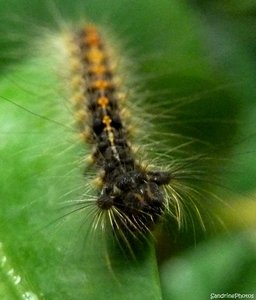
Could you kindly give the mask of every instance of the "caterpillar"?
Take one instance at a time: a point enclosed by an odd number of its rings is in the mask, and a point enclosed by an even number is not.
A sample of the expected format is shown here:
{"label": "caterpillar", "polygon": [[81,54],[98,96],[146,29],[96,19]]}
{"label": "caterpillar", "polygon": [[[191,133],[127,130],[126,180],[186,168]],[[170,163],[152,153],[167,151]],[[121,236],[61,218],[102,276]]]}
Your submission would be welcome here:
{"label": "caterpillar", "polygon": [[[120,92],[115,81],[115,67],[108,52],[109,45],[107,45],[98,28],[92,25],[88,25],[74,36],[69,48],[73,48],[71,56],[75,78],[80,84],[76,84],[74,100],[80,117],[80,124],[81,134],[95,146],[93,157],[94,163],[101,173],[101,190],[96,202],[99,214],[106,213],[113,227],[122,228],[132,231],[148,231],[157,221],[168,204],[164,196],[163,186],[169,184],[172,175],[168,172],[151,170],[136,159],[128,140],[128,132],[124,124],[122,113],[122,102],[119,96]],[[88,131],[84,133],[87,123],[90,123]]]}

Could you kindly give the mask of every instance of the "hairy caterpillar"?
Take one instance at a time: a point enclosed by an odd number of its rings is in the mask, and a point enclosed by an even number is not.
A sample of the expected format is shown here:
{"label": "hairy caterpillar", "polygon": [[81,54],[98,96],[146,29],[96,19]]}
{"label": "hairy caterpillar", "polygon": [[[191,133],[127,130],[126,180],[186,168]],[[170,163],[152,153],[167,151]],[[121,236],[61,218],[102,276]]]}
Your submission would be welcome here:
{"label": "hairy caterpillar", "polygon": [[164,199],[163,190],[161,186],[166,185],[170,182],[172,174],[168,172],[158,171],[154,171],[142,166],[142,163],[136,161],[127,140],[127,129],[121,113],[125,114],[119,94],[121,93],[116,83],[115,68],[114,63],[108,53],[109,46],[95,26],[87,26],[74,36],[73,41],[69,47],[74,48],[72,55],[75,72],[74,80],[78,80],[80,84],[76,83],[75,100],[80,118],[80,125],[83,136],[86,128],[86,123],[90,123],[90,128],[86,138],[97,147],[92,155],[96,166],[101,169],[101,178],[102,184],[101,191],[98,197],[97,204],[100,214],[108,214],[110,224],[114,227],[122,227],[125,229],[133,231],[148,231],[151,226],[157,221],[163,212],[164,207],[168,205]]}
{"label": "hairy caterpillar", "polygon": [[[72,234],[69,233],[70,229],[76,236],[83,237],[85,235],[83,223],[85,217],[87,220],[87,215],[95,215],[95,211],[91,207],[97,208],[97,203],[99,187],[94,188],[90,179],[95,179],[95,168],[89,168],[86,174],[86,177],[80,176],[84,170],[84,160],[85,145],[84,141],[81,146],[77,138],[72,137],[75,132],[69,125],[74,118],[73,113],[73,108],[69,106],[69,97],[66,96],[64,91],[64,97],[55,95],[60,93],[57,87],[58,80],[54,79],[56,83],[54,87],[54,92],[49,92],[48,86],[52,86],[48,83],[48,79],[45,74],[52,74],[55,70],[50,69],[45,70],[44,61],[41,62],[34,60],[34,68],[40,69],[42,74],[42,80],[35,80],[32,74],[37,74],[37,71],[32,71],[29,77],[24,75],[24,71],[22,75],[17,73],[13,78],[8,78],[5,80],[12,80],[14,84],[13,92],[7,98],[12,99],[17,103],[21,103],[22,106],[28,108],[33,112],[43,116],[47,115],[49,120],[43,120],[42,118],[30,115],[31,122],[25,121],[26,127],[22,122],[22,115],[25,113],[18,109],[14,112],[15,118],[20,120],[21,124],[14,127],[8,128],[8,121],[4,122],[5,125],[1,128],[6,130],[10,137],[13,132],[14,132],[21,137],[23,136],[22,131],[26,134],[29,130],[34,135],[32,139],[27,139],[24,134],[24,137],[27,143],[26,149],[22,149],[18,144],[14,148],[16,154],[12,157],[6,156],[6,162],[12,161],[14,156],[24,150],[24,160],[30,160],[36,165],[34,169],[28,166],[28,170],[32,171],[30,175],[35,177],[38,180],[29,181],[33,183],[29,186],[24,183],[24,189],[28,189],[34,191],[40,187],[40,195],[35,195],[31,192],[30,198],[35,199],[31,206],[33,208],[28,210],[30,216],[22,216],[21,220],[26,217],[29,222],[29,224],[32,228],[37,222],[36,218],[41,219],[49,219],[49,216],[44,211],[43,207],[48,205],[51,201],[52,207],[58,197],[65,200],[70,201],[70,205],[74,208],[76,201],[71,200],[78,198],[76,207],[80,212],[80,218],[77,223],[82,228],[79,234],[77,233],[77,229],[72,231],[72,220],[77,218],[77,214],[71,213],[72,209],[68,209],[70,223],[68,222],[61,226],[60,231],[64,237],[72,238]],[[171,166],[174,161],[178,169],[178,173],[183,175],[181,179],[185,179],[185,182],[180,179],[180,189],[183,193],[182,198],[177,201],[179,206],[169,207],[170,211],[174,211],[176,219],[181,223],[186,223],[187,221],[186,215],[183,211],[185,206],[189,205],[189,201],[184,203],[181,202],[181,199],[185,199],[185,194],[191,196],[194,201],[201,195],[209,195],[199,191],[199,195],[194,193],[192,189],[189,189],[189,185],[186,185],[186,179],[191,180],[195,180],[197,185],[197,178],[199,179],[206,178],[203,172],[195,166],[195,170],[193,169],[194,163],[199,162],[199,165],[203,163],[205,159],[201,159],[200,154],[193,155],[188,146],[188,151],[183,151],[193,139],[188,139],[186,143],[180,142],[182,139],[177,139],[177,144],[174,143],[173,147],[162,147],[166,140],[168,138],[172,137],[172,132],[167,132],[167,136],[161,136],[162,131],[158,128],[156,132],[154,132],[152,127],[147,125],[142,130],[145,135],[149,135],[151,140],[138,135],[136,141],[130,144],[139,144],[139,150],[135,151],[136,156],[141,160],[138,165],[143,165],[142,162],[145,161],[153,162],[155,166],[167,166],[163,169],[168,169],[167,164]],[[151,113],[151,115],[155,116],[159,115],[158,122],[161,116],[162,119],[171,117],[167,113],[172,99],[172,107],[178,107],[181,105],[182,110],[184,110],[184,104],[186,104],[186,99],[183,101],[174,101],[169,95],[162,97],[167,97],[165,102],[159,105],[156,101],[162,96],[158,96],[157,100],[155,99],[153,94],[146,105],[143,101],[137,104],[144,110],[147,105],[149,110],[156,109],[156,114]],[[78,163],[81,167],[78,173],[73,171],[77,164],[73,157],[77,157],[77,153],[68,153],[69,148],[70,144],[75,144],[79,144],[79,151],[82,162]],[[92,229],[97,228],[97,230],[92,230],[96,235],[95,231],[101,231],[104,223],[103,215],[98,215],[99,218],[95,219],[97,221],[89,225]],[[135,114],[135,118],[137,114],[139,120],[137,127],[143,126],[142,125],[145,113],[141,115],[140,107],[136,110],[129,109]],[[55,64],[56,61],[62,57],[62,48],[58,48],[58,50],[54,56],[54,59],[49,58],[48,65]],[[26,211],[26,205],[12,199],[13,202],[9,201],[9,205],[14,206],[14,201],[20,211]],[[50,152],[53,158],[46,163],[35,158],[48,155]],[[2,211],[9,213],[9,223],[13,222],[15,218],[15,213],[13,208],[13,215],[10,214],[11,208]],[[58,242],[53,242],[54,246],[56,243],[56,249],[66,243],[65,238],[59,238]],[[152,149],[149,159],[144,159],[144,153],[147,152],[147,145]],[[55,35],[51,41],[42,43],[49,46],[52,42],[58,44],[58,39]],[[41,109],[45,99],[49,100],[45,114]],[[7,184],[3,194],[6,196],[11,190],[14,185],[10,186]],[[69,283],[72,282],[76,288],[79,281],[73,280],[71,274],[67,280]],[[61,186],[65,188],[56,197],[56,193],[53,193],[56,184],[56,190]],[[25,177],[20,171],[19,165],[17,164],[16,174],[23,178]],[[158,145],[157,149],[161,155],[159,161],[156,158],[156,147],[151,145]],[[80,208],[85,204],[84,199],[89,199],[88,205],[84,211]],[[15,95],[19,89],[24,89],[23,95],[18,97]],[[52,104],[52,99],[55,99],[59,106],[57,110]],[[215,169],[212,173],[208,172],[211,176],[208,180],[214,181]],[[60,166],[57,172],[52,171],[54,168],[54,164]],[[177,153],[182,155],[185,159],[181,160],[176,157]],[[90,252],[88,249],[88,242],[85,243],[85,253]],[[62,115],[55,112],[64,110],[68,113]],[[100,278],[94,275],[94,283],[101,280]],[[69,264],[69,270],[73,270],[76,268]],[[100,252],[100,247],[93,247],[96,253],[96,249]],[[71,134],[67,136],[67,130],[72,130]],[[145,150],[141,151],[142,145],[146,145]],[[35,101],[35,95],[42,95],[36,99],[39,101]],[[13,224],[18,227],[19,222],[15,221]],[[71,247],[77,244],[73,241],[71,241]],[[5,241],[4,246],[8,248],[8,242]],[[37,142],[36,136],[40,136],[40,141]],[[164,80],[160,80],[158,84],[163,84]],[[27,105],[22,101],[25,99],[28,101]],[[51,120],[57,121],[59,125],[53,123]],[[136,124],[136,120],[132,120],[131,124]],[[91,147],[88,147],[89,149],[88,153],[92,153]],[[69,155],[67,156],[62,156],[62,152]],[[46,239],[46,244],[49,244],[49,239]],[[9,95],[5,91],[2,95]],[[156,167],[149,167],[154,171]],[[47,169],[47,173],[44,173],[43,169]],[[139,226],[133,222],[135,228]],[[39,253],[43,258],[43,253],[39,251]],[[52,129],[49,131],[47,130],[47,126]],[[77,188],[76,194],[72,192]],[[156,94],[160,94],[158,90],[156,90]],[[40,177],[40,171],[44,175]],[[122,276],[118,279],[122,282]],[[63,282],[59,286],[63,288]],[[171,130],[168,126],[166,131]],[[157,123],[154,117],[151,118]],[[36,205],[41,202],[41,206]],[[79,120],[79,114],[76,119]],[[86,283],[86,280],[80,280]],[[159,110],[162,105],[163,109]],[[188,207],[189,214],[191,211]],[[99,266],[101,261],[102,262],[99,258]],[[47,197],[43,196],[47,193]],[[22,210],[19,206],[23,206]],[[32,217],[33,213],[36,217]],[[100,219],[103,223],[99,223]],[[119,222],[117,226],[121,226]],[[117,263],[115,259],[113,263]],[[85,272],[81,271],[81,275]],[[10,109],[10,104],[7,108]],[[65,69],[68,68],[66,64]],[[69,109],[65,109],[64,106],[68,108]],[[128,230],[127,229],[126,225],[123,226]],[[67,98],[67,101],[63,100]],[[63,143],[63,149],[61,146]],[[91,195],[97,195],[92,197]],[[150,278],[148,281],[151,282]],[[16,93],[14,91],[16,88]],[[89,255],[85,257],[90,257]]]}

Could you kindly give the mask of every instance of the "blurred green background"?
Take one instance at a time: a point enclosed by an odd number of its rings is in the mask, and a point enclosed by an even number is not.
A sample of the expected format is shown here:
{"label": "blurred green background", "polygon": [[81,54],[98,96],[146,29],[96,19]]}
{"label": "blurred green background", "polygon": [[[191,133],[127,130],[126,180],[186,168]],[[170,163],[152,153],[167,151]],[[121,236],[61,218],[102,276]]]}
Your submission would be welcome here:
{"label": "blurred green background", "polygon": [[[180,135],[199,140],[188,147],[187,152],[207,154],[215,159],[202,162],[201,168],[208,174],[204,183],[197,183],[202,190],[209,189],[200,200],[209,213],[205,213],[207,232],[203,232],[198,223],[188,219],[187,227],[179,231],[171,219],[165,226],[165,232],[157,232],[158,241],[156,255],[152,243],[142,251],[141,257],[134,263],[117,251],[110,259],[101,256],[105,249],[97,238],[92,247],[84,246],[83,218],[74,218],[60,226],[53,225],[41,230],[55,216],[51,211],[55,200],[76,187],[79,176],[67,162],[72,160],[74,153],[82,153],[83,149],[79,147],[58,157],[59,149],[65,150],[63,140],[65,129],[45,121],[0,98],[1,111],[0,152],[1,165],[0,184],[1,211],[0,218],[0,299],[156,299],[210,299],[211,293],[256,293],[256,206],[255,202],[256,172],[255,148],[256,84],[256,1],[214,1],[142,0],[138,1],[114,0],[75,1],[11,0],[0,0],[0,96],[7,98],[32,111],[66,124],[66,115],[47,106],[41,111],[43,101],[55,99],[61,102],[61,96],[46,89],[58,80],[48,74],[49,70],[44,61],[33,61],[31,43],[46,30],[58,31],[65,23],[74,24],[81,22],[84,18],[110,28],[127,50],[138,70],[135,79],[141,80],[141,92],[150,95],[145,98],[148,113],[155,107],[157,134],[152,133],[151,138],[170,148],[181,142]],[[162,132],[178,133],[173,139],[167,135],[158,134]],[[210,197],[210,193],[216,193],[220,199]],[[58,145],[49,152],[48,145]],[[59,174],[69,174],[65,181]],[[34,62],[42,66],[39,70]]]}

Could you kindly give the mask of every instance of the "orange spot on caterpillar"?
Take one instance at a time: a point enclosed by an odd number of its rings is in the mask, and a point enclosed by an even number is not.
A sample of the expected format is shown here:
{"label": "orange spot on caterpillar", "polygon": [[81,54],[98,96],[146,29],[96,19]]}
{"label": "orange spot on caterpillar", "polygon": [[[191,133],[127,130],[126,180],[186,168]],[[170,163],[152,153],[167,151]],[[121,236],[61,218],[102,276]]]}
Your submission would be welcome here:
{"label": "orange spot on caterpillar", "polygon": [[87,61],[92,64],[99,64],[103,62],[105,58],[105,56],[103,52],[96,47],[91,48],[85,55],[85,58],[89,60]]}
{"label": "orange spot on caterpillar", "polygon": [[100,97],[97,102],[99,106],[102,106],[100,107],[105,108],[107,105],[108,107],[109,101],[110,100],[106,97]]}
{"label": "orange spot on caterpillar", "polygon": [[110,117],[107,115],[103,117],[102,123],[106,125],[106,127],[110,127],[112,121]]}
{"label": "orange spot on caterpillar", "polygon": [[91,32],[93,33],[89,33],[91,34],[85,36],[84,41],[87,46],[91,47],[96,46],[100,46],[101,44],[101,40],[97,33]]}
{"label": "orange spot on caterpillar", "polygon": [[93,65],[88,68],[88,72],[91,73],[95,74],[96,75],[100,75],[104,74],[108,72],[108,69],[106,68],[107,67],[101,64],[95,64]]}
{"label": "orange spot on caterpillar", "polygon": [[89,88],[101,90],[108,89],[112,89],[113,87],[113,83],[109,82],[105,80],[98,80],[91,82],[91,84],[89,86]]}

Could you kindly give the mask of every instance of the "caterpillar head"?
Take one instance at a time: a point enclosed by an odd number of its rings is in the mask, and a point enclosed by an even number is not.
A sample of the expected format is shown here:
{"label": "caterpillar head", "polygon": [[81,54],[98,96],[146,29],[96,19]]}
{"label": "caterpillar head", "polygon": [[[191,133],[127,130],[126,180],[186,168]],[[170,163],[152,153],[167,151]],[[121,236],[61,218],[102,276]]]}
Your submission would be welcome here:
{"label": "caterpillar head", "polygon": [[131,171],[124,174],[120,174],[116,179],[108,184],[103,190],[101,195],[98,200],[98,206],[102,209],[107,209],[116,208],[119,212],[121,216],[121,220],[124,226],[136,230],[136,229],[143,230],[151,228],[155,224],[162,214],[164,210],[164,197],[161,185],[165,183],[163,179],[165,180],[163,173],[146,173],[135,171]]}

